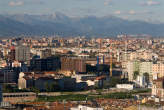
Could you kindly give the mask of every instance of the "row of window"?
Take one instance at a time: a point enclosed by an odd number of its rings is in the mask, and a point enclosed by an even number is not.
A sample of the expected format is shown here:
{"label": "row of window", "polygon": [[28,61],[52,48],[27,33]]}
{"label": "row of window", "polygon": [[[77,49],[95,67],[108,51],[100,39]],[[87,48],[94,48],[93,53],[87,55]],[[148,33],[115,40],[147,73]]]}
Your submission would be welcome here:
{"label": "row of window", "polygon": [[3,95],[3,97],[26,97],[35,96],[35,94],[29,94],[31,95],[27,94],[22,94],[24,95]]}

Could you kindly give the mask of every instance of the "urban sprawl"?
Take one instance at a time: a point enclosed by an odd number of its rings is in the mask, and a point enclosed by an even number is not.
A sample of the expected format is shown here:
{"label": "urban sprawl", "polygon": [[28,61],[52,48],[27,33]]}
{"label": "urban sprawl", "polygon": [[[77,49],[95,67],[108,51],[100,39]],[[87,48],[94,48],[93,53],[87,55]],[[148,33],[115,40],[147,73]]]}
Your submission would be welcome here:
{"label": "urban sprawl", "polygon": [[131,35],[119,35],[114,38],[88,38],[83,36],[75,37],[61,37],[57,36],[47,37],[23,37],[1,38],[0,43],[0,108],[10,110],[78,110],[151,110],[163,110],[164,102],[164,38],[155,38],[147,36],[145,37],[135,37]]}

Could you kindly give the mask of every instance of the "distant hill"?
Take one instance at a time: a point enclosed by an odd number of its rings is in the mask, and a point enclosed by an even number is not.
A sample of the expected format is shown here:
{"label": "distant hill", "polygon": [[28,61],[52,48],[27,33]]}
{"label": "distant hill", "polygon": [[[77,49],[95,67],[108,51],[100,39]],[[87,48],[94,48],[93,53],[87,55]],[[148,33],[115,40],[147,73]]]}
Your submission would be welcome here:
{"label": "distant hill", "polygon": [[25,14],[15,15],[0,15],[0,36],[15,36],[24,34],[29,35],[52,35],[56,34],[64,36],[76,36],[78,35],[95,36],[101,37],[106,36],[115,36],[119,34],[146,34],[154,36],[164,36],[164,24],[155,24],[142,21],[130,21],[126,20],[116,17],[112,16],[100,17],[90,16],[79,18],[71,18],[65,15],[60,13],[55,13],[57,14],[49,15],[29,15]]}

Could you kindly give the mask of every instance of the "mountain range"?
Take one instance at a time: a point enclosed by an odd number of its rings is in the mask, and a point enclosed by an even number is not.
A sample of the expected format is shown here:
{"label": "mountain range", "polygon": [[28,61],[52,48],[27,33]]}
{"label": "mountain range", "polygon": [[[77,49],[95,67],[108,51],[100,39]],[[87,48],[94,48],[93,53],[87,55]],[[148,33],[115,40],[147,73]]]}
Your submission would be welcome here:
{"label": "mountain range", "polygon": [[79,36],[77,35],[94,36],[100,37],[109,36],[115,36],[119,34],[145,34],[155,36],[164,36],[164,24],[159,24],[151,23],[143,21],[133,21],[127,20],[113,16],[98,17],[94,16],[79,17],[69,17],[61,13],[54,13],[56,14],[48,15],[31,15],[25,14],[5,15],[0,15],[0,36],[14,36],[25,35],[29,36],[34,35],[55,35],[53,34],[64,36]]}

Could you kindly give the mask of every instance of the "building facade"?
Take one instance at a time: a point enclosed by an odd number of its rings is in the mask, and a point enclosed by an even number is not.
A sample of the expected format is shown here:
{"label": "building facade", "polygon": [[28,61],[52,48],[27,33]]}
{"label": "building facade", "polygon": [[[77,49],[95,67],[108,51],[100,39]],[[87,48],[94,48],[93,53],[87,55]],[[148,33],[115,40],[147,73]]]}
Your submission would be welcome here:
{"label": "building facade", "polygon": [[55,70],[60,69],[60,64],[61,66],[60,59],[61,58],[55,57],[47,57],[49,58],[39,59],[32,59],[30,62],[30,66],[32,71],[57,71]]}
{"label": "building facade", "polygon": [[30,92],[26,92],[20,93],[21,92],[17,93],[3,93],[3,101],[5,102],[16,103],[21,102],[34,101],[36,98],[36,93]]}
{"label": "building facade", "polygon": [[82,58],[70,57],[62,57],[61,60],[61,70],[66,71],[73,71],[77,72],[82,73],[86,72],[86,60]]}
{"label": "building facade", "polygon": [[153,62],[151,61],[128,61],[126,67],[125,71],[126,70],[128,74],[128,77],[129,81],[133,81],[133,76],[135,71],[137,71],[138,72],[141,77],[142,75],[143,77],[144,73],[148,73],[151,81],[152,79],[152,70]]}
{"label": "building facade", "polygon": [[30,48],[26,46],[17,46],[15,49],[15,60],[22,62],[26,62],[30,61]]}

